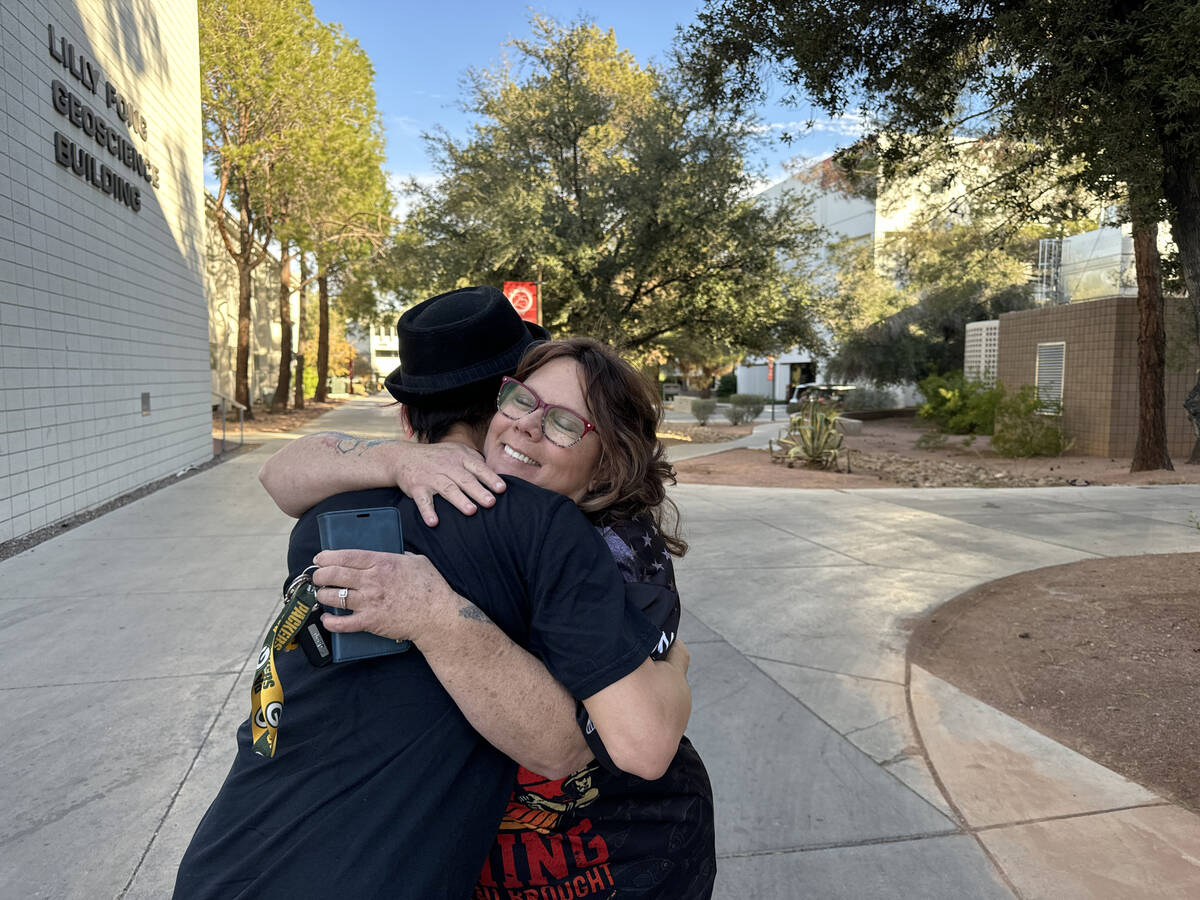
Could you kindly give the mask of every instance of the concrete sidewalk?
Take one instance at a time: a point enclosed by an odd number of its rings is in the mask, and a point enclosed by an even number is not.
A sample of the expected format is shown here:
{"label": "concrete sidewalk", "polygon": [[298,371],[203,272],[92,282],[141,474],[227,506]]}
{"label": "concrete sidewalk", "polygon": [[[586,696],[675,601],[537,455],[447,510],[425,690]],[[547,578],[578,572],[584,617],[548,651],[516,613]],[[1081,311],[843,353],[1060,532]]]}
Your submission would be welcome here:
{"label": "concrete sidewalk", "polygon": [[[1107,898],[1200,896],[1200,820],[973,699],[905,662],[906,620],[982,582],[1019,571],[1097,556],[1200,550],[1188,514],[1200,511],[1200,487],[973,490],[796,491],[685,485],[675,490],[692,550],[677,568],[686,610],[680,633],[691,649],[694,709],[689,734],[709,767],[716,797],[720,898]],[[285,436],[0,563],[5,628],[0,632],[3,821],[0,898],[169,897],[175,864],[232,759],[234,729],[247,713],[252,659],[276,605],[290,521],[277,511],[254,477]],[[358,397],[308,427],[394,437],[394,411]]]}

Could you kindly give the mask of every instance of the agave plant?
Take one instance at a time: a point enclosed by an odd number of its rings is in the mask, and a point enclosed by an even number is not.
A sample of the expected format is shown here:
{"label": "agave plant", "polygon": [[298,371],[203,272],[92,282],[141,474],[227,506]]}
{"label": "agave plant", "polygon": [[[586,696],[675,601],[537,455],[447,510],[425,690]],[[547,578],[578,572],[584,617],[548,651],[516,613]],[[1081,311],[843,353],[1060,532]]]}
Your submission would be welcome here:
{"label": "agave plant", "polygon": [[[787,432],[782,432],[776,442],[771,442],[772,458],[785,462],[789,467],[800,461],[808,465],[826,468],[836,467],[842,450],[843,436],[835,424],[839,414],[836,409],[821,408],[817,403],[807,403],[801,411],[792,417]],[[779,444],[779,450],[775,450],[775,443]]]}

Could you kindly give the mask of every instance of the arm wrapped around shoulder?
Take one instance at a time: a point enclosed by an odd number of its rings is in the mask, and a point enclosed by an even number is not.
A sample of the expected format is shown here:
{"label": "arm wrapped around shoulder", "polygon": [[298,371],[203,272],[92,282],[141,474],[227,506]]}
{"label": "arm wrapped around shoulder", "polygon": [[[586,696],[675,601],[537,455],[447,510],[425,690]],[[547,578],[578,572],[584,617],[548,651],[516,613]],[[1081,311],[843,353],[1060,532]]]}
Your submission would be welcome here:
{"label": "arm wrapped around shoulder", "polygon": [[691,711],[691,697],[686,675],[689,657],[681,642],[676,641],[662,661],[647,660],[635,671],[584,701],[584,705],[614,765],[621,770],[648,780],[658,779],[666,772],[677,751]]}

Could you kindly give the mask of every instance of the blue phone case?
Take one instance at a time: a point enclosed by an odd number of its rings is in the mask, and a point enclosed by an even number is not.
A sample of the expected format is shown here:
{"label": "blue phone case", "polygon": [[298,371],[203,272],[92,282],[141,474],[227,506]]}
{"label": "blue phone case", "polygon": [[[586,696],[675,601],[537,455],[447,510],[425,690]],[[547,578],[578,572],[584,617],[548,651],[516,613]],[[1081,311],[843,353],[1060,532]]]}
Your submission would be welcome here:
{"label": "blue phone case", "polygon": [[[375,508],[325,512],[317,515],[319,533],[322,549],[359,549],[397,553],[403,553],[403,543],[398,511],[393,507]],[[398,641],[368,632],[342,633],[332,632],[331,637],[332,658],[335,663],[369,658],[407,651],[411,645],[411,641]],[[350,612],[334,607],[325,606],[326,610],[335,615],[349,615]]]}

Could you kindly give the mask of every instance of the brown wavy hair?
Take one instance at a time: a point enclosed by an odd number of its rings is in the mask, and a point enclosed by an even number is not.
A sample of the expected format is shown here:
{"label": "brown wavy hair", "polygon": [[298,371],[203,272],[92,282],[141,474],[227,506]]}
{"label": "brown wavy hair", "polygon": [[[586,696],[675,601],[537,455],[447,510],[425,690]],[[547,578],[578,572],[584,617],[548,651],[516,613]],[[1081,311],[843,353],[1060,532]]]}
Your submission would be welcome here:
{"label": "brown wavy hair", "polygon": [[582,367],[585,393],[601,449],[595,475],[578,507],[597,524],[636,519],[648,520],[658,529],[672,555],[682,557],[688,545],[680,536],[678,509],[665,490],[677,480],[656,432],[662,410],[657,391],[650,381],[607,345],[592,339],[579,337],[531,345],[522,358],[515,377],[522,380],[555,358],[569,358]]}

